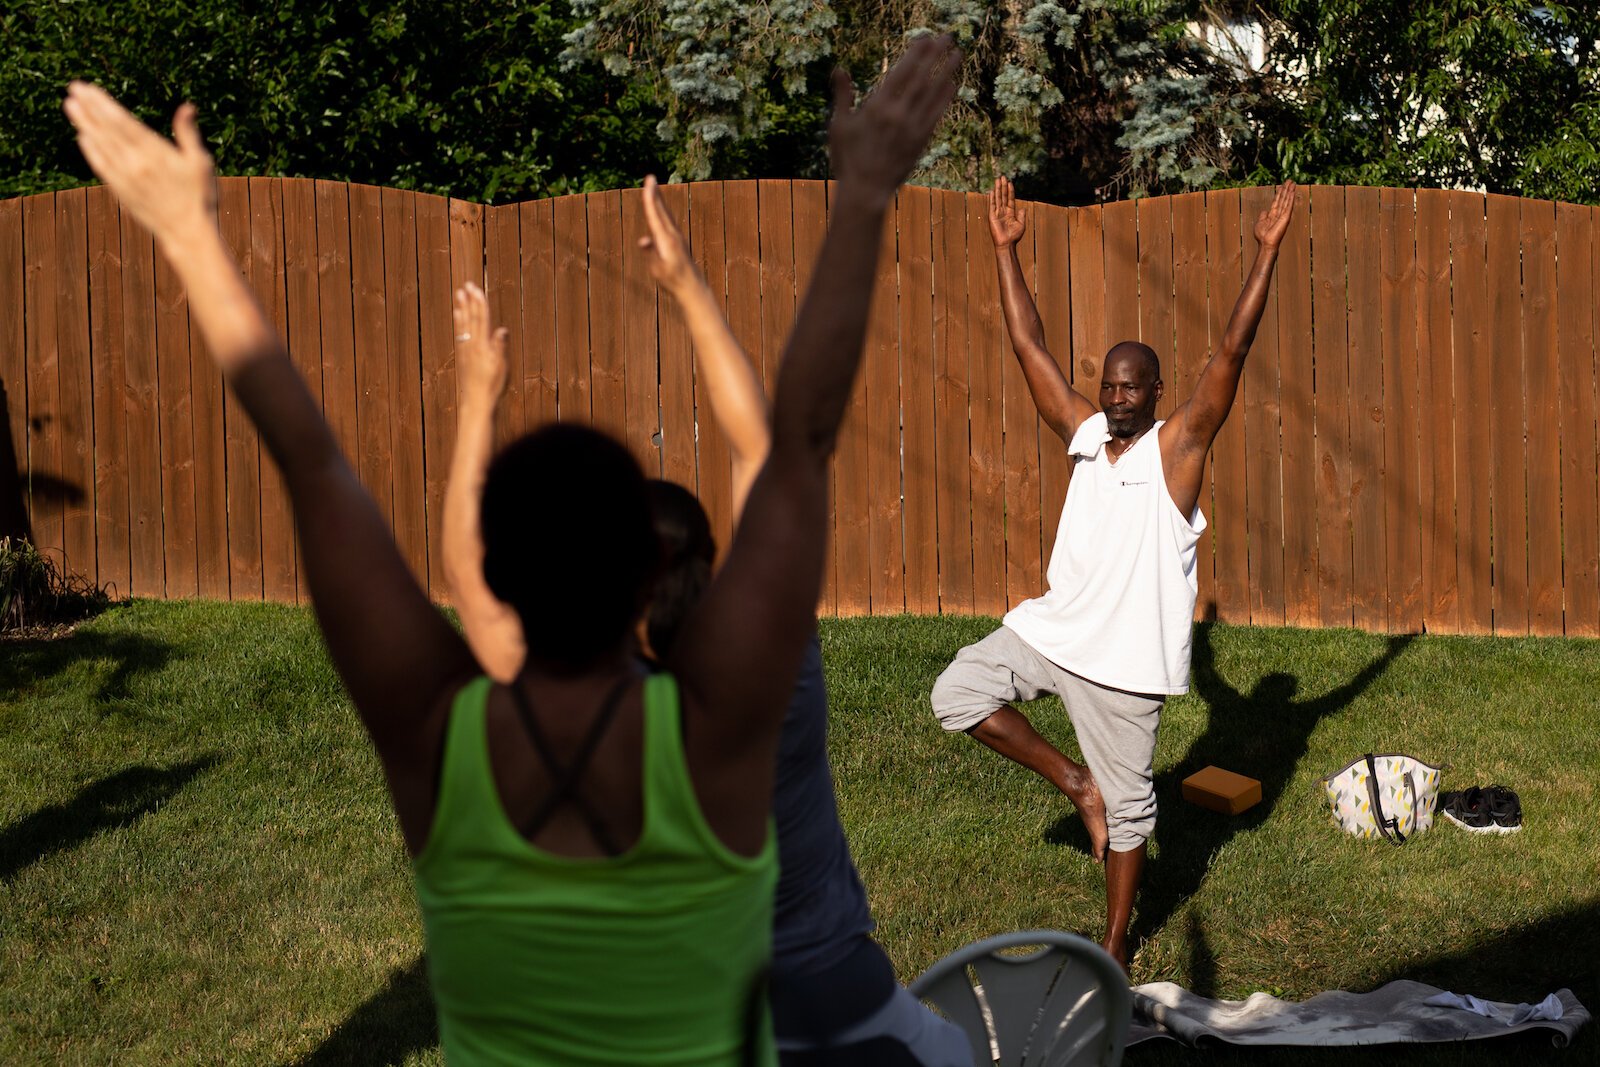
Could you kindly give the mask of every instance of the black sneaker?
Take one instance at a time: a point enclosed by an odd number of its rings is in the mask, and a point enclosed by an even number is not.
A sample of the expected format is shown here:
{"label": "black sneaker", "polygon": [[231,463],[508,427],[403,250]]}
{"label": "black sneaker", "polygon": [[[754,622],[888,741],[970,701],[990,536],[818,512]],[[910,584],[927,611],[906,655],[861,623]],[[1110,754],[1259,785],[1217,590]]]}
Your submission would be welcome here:
{"label": "black sneaker", "polygon": [[1442,793],[1438,797],[1436,811],[1447,819],[1470,832],[1504,834],[1521,830],[1521,805],[1515,793],[1501,786],[1492,786],[1486,789],[1473,787],[1463,791]]}
{"label": "black sneaker", "polygon": [[1484,790],[1490,817],[1498,833],[1518,832],[1522,826],[1522,809],[1518,795],[1508,788],[1498,785],[1492,785]]}

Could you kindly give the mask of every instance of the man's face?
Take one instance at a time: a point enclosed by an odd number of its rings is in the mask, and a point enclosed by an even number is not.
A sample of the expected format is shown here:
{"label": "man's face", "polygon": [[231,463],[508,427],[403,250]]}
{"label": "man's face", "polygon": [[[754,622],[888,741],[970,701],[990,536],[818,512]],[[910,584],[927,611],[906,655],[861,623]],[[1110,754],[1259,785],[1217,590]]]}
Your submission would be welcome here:
{"label": "man's face", "polygon": [[1099,397],[1102,411],[1106,414],[1110,433],[1119,438],[1130,438],[1149,428],[1154,422],[1156,404],[1162,393],[1162,383],[1156,378],[1149,362],[1134,355],[1117,354],[1109,357],[1104,365]]}

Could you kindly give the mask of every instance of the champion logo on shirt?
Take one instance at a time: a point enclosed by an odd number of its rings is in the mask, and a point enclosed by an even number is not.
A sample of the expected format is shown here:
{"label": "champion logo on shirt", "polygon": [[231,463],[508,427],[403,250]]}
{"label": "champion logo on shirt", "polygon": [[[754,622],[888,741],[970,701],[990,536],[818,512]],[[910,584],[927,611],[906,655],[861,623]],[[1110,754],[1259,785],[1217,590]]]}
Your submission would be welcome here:
{"label": "champion logo on shirt", "polygon": [[1125,487],[1136,486],[1140,486],[1149,484],[1148,480],[1138,481],[1133,481],[1123,480],[1120,484]]}

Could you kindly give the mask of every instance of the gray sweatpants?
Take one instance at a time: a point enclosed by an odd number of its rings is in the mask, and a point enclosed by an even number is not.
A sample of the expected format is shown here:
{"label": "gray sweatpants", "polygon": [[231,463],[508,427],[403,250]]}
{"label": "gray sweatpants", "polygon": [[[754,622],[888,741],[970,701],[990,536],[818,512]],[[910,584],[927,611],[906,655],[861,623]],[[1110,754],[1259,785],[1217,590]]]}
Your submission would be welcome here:
{"label": "gray sweatpants", "polygon": [[1163,696],[1131,693],[1104,687],[1062,668],[1041,655],[1004,625],[986,638],[963,649],[935,683],[930,699],[935,713],[946,731],[966,731],[982,722],[1003,705],[1035,699],[1049,692],[1062,698],[1088,766],[1094,776],[1106,806],[1110,849],[1129,852],[1148,839],[1154,831],[1157,806],[1153,786],[1153,756]]}

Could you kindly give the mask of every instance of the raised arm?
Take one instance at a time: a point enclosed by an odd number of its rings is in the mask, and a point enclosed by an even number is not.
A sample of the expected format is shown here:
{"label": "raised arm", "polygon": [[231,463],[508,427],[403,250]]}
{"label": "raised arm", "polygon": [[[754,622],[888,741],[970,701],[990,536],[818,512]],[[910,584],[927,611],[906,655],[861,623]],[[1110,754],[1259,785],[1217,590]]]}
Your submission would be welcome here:
{"label": "raised arm", "polygon": [[691,766],[702,802],[721,811],[739,811],[751,837],[763,832],[778,728],[803,651],[812,631],[827,544],[828,465],[860,362],[884,218],[898,186],[916,163],[952,96],[960,54],[947,36],[919,38],[858,109],[851,109],[854,86],[842,71],[834,75],[834,114],[830,127],[830,153],[838,182],[831,206],[829,229],[781,366],[774,396],[772,450],[752,489],[724,566],[686,622],[669,665],[679,678],[692,712],[706,722],[687,731]]}
{"label": "raised arm", "polygon": [[211,160],[201,141],[192,104],[181,107],[174,120],[175,143],[152,132],[97,86],[73,82],[64,106],[88,163],[134,218],[150,231],[180,279],[207,348],[282,471],[293,502],[307,580],[327,647],[392,778],[418,772],[437,743],[438,711],[456,682],[475,671],[469,649],[419,588],[392,539],[387,524],[355,476],[304,383],[220,238],[216,215],[216,186]]}
{"label": "raised arm", "polygon": [[1280,246],[1292,217],[1297,187],[1291,181],[1279,187],[1271,207],[1259,215],[1253,230],[1259,247],[1249,275],[1233,309],[1220,345],[1202,370],[1192,396],[1167,422],[1172,428],[1170,437],[1163,426],[1163,450],[1172,458],[1203,461],[1231,408],[1248,354],[1263,315]]}
{"label": "raised arm", "polygon": [[526,645],[521,623],[514,610],[493,595],[483,575],[483,548],[480,513],[484,484],[493,452],[493,425],[495,410],[507,384],[506,330],[492,328],[487,298],[478,286],[469,283],[457,291],[453,308],[460,383],[457,435],[445,494],[442,537],[443,570],[469,646],[486,673],[501,683],[512,681],[526,659]]}
{"label": "raised arm", "polygon": [[987,197],[990,230],[995,248],[1004,315],[1009,336],[1039,414],[1058,436],[1069,443],[1081,422],[1095,413],[1094,404],[1071,387],[1055,358],[1045,345],[1043,324],[1021,270],[1015,244],[1025,232],[1026,212],[1016,204],[1012,182],[1000,175]]}
{"label": "raised arm", "polygon": [[729,443],[732,454],[732,491],[735,525],[741,515],[751,487],[770,450],[771,436],[766,398],[752,362],[732,332],[717,301],[688,251],[682,235],[660,195],[655,178],[649,175],[644,182],[644,212],[650,235],[639,238],[639,247],[646,252],[651,275],[671,295],[681,309],[691,337],[698,371],[705,383],[714,421]]}

